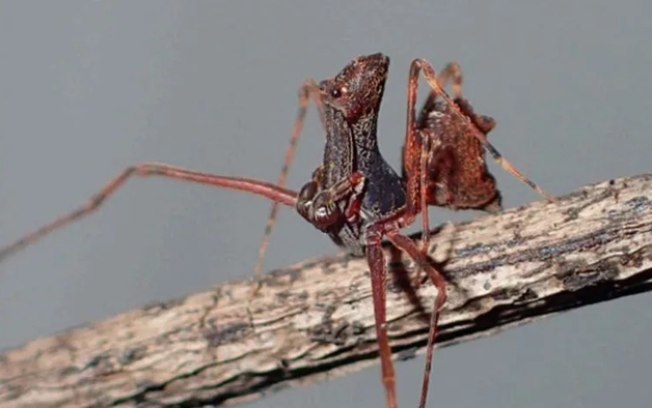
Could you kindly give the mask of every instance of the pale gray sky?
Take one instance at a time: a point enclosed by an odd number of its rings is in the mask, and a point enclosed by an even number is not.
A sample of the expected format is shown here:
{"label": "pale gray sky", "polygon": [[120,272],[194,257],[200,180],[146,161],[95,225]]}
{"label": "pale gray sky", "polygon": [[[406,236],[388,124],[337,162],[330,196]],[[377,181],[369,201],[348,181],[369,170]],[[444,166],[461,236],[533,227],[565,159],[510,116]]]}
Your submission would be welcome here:
{"label": "pale gray sky", "polygon": [[[390,162],[397,166],[404,130],[407,71],[411,59],[422,56],[441,68],[449,59],[461,62],[466,78],[465,92],[478,112],[495,117],[499,125],[490,136],[496,147],[551,193],[564,194],[591,182],[650,171],[652,3],[644,1],[501,1],[399,2],[224,2],[117,1],[113,2],[37,2],[5,1],[0,3],[0,245],[78,205],[125,166],[142,161],[162,161],[206,171],[274,180],[280,167],[295,113],[297,89],[304,79],[330,77],[357,55],[381,51],[393,59],[380,121],[380,147]],[[0,264],[0,347],[6,348],[43,335],[155,301],[177,297],[228,280],[250,276],[269,203],[245,195],[160,180],[139,180],[131,183],[98,214]],[[651,295],[647,294],[582,309],[482,340],[442,350],[436,354],[429,405],[435,407],[648,407],[652,398],[649,340],[652,336]],[[363,372],[311,387],[283,391],[250,407],[376,407],[384,405],[378,366]],[[285,211],[272,240],[266,267],[279,267],[304,258],[338,251],[331,243],[293,213]],[[312,113],[289,184],[297,188],[319,162],[323,136]],[[423,358],[396,364],[401,407],[417,406]],[[508,208],[538,199],[531,191],[493,166]],[[433,210],[432,219],[441,221],[473,216]]]}

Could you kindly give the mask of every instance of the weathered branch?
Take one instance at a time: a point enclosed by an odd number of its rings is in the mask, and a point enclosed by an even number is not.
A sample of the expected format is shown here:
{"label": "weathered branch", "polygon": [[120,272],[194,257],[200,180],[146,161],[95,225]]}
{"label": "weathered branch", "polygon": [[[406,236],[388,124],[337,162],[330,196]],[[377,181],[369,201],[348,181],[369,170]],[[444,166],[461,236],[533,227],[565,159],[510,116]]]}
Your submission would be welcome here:
{"label": "weathered branch", "polygon": [[[177,300],[136,310],[51,337],[39,339],[0,356],[0,403],[3,407],[149,405],[173,405],[232,404],[257,397],[283,387],[316,382],[328,376],[341,375],[377,362],[369,277],[365,261],[342,256],[310,261],[266,275],[256,296],[252,298],[253,282],[235,282]],[[441,319],[439,345],[447,345],[486,335],[560,311],[652,289],[652,174],[589,186],[552,204],[538,203],[463,224],[445,226],[434,236],[433,255],[451,281],[448,301]],[[407,358],[425,346],[428,314],[414,304],[419,304],[429,311],[436,293],[430,284],[423,284],[411,302],[395,282],[388,296],[389,331],[397,358]]]}

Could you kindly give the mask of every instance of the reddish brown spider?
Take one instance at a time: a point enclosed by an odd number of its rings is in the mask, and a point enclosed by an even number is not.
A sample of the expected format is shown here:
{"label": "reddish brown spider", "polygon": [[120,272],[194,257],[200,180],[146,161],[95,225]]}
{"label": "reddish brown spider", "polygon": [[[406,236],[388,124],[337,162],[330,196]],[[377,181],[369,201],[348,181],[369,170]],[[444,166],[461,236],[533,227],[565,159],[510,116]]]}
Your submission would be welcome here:
{"label": "reddish brown spider", "polygon": [[[296,207],[299,214],[352,253],[366,256],[371,270],[373,302],[383,379],[388,407],[397,408],[394,371],[388,339],[385,309],[386,260],[380,244],[384,236],[397,248],[406,252],[427,275],[439,290],[431,319],[427,357],[431,359],[439,312],[446,299],[445,280],[431,264],[428,257],[410,239],[399,232],[401,228],[411,224],[419,213],[428,203],[438,205],[454,202],[455,193],[438,194],[436,183],[453,183],[450,177],[439,181],[434,152],[441,143],[437,140],[437,131],[445,132],[450,126],[441,121],[415,121],[414,107],[419,69],[423,70],[433,92],[449,106],[451,123],[465,123],[473,128],[478,126],[472,118],[470,109],[460,97],[453,102],[440,88],[433,68],[424,60],[414,60],[410,74],[408,117],[404,158],[405,177],[399,177],[379,153],[376,137],[376,124],[390,60],[381,53],[355,59],[334,78],[318,84],[311,82],[302,87],[304,97],[293,136],[295,142],[299,136],[306,107],[310,97],[317,102],[326,133],[324,160],[298,195],[293,191],[261,181],[207,174],[162,164],[142,164],[130,167],[110,182],[85,205],[0,250],[0,260],[45,235],[95,210],[132,176],[160,176],[243,191],[263,196],[277,203]],[[430,364],[428,359],[425,372],[420,406],[425,407]],[[485,144],[484,132],[478,130],[476,138]],[[431,112],[448,112],[435,103]],[[285,160],[288,168],[293,154],[293,147]],[[443,201],[438,197],[448,197]]]}

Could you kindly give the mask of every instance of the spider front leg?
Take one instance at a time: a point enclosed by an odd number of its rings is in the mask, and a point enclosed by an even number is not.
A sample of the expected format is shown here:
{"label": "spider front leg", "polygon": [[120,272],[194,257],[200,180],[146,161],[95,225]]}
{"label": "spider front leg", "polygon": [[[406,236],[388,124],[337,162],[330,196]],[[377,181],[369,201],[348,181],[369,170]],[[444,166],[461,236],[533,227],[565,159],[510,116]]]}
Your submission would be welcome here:
{"label": "spider front leg", "polygon": [[386,290],[385,286],[387,279],[387,273],[386,262],[382,248],[382,224],[368,228],[366,235],[366,251],[365,253],[370,270],[372,289],[372,297],[374,310],[375,326],[381,362],[382,383],[385,389],[387,404],[387,408],[397,408],[396,383],[396,377],[389,344],[386,316]]}
{"label": "spider front leg", "polygon": [[41,238],[95,211],[122,186],[129,179],[135,176],[142,177],[157,176],[246,192],[261,196],[283,205],[295,207],[298,193],[266,182],[245,178],[229,177],[199,172],[165,164],[153,163],[143,163],[126,168],[116,177],[111,180],[97,193],[89,199],[87,203],[75,210],[56,219],[50,223],[30,233],[5,247],[0,249],[0,262],[21,249],[32,244]]}
{"label": "spider front leg", "polygon": [[386,315],[386,290],[385,285],[387,278],[386,260],[381,245],[382,237],[386,236],[395,247],[405,252],[427,273],[437,290],[437,294],[431,316],[424,373],[419,408],[425,408],[427,399],[429,380],[432,364],[432,359],[437,332],[437,327],[440,310],[445,303],[447,298],[445,278],[431,264],[428,257],[417,247],[411,239],[399,233],[398,229],[393,226],[387,227],[382,220],[368,228],[365,236],[366,246],[366,255],[371,274],[375,324],[381,362],[382,379],[385,389],[388,403],[388,407],[396,407],[395,374],[388,337]]}
{"label": "spider front leg", "polygon": [[297,212],[305,219],[321,231],[326,232],[335,224],[347,222],[354,222],[359,215],[365,178],[361,172],[355,172],[346,178],[325,189],[321,187],[323,183],[323,167],[320,166],[313,174],[312,180],[304,185],[299,193],[296,206]]}
{"label": "spider front leg", "polygon": [[425,408],[427,399],[432,362],[437,333],[437,329],[440,312],[447,299],[446,285],[446,280],[442,274],[432,265],[428,256],[416,246],[410,238],[399,233],[397,229],[391,229],[386,231],[386,235],[390,242],[396,247],[407,253],[416,263],[420,269],[425,271],[433,284],[437,289],[437,293],[433,308],[431,315],[426,353],[426,363],[423,376],[419,408]]}

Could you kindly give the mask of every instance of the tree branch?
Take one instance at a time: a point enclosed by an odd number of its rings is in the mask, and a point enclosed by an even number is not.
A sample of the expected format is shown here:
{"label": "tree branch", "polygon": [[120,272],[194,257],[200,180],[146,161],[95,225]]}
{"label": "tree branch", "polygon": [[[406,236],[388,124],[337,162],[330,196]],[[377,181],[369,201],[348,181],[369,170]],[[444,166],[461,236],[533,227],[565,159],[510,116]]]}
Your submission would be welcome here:
{"label": "tree branch", "polygon": [[[174,301],[153,305],[50,337],[39,339],[0,355],[0,405],[9,407],[146,405],[150,404],[171,405],[233,404],[259,397],[273,390],[346,374],[378,362],[368,269],[365,261],[344,255],[310,261],[268,274],[261,282],[234,282]],[[439,347],[487,335],[565,310],[652,289],[652,174],[592,185],[565,197],[556,204],[535,203],[494,216],[483,217],[471,222],[442,227],[433,238],[432,255],[450,280],[449,299],[440,320]],[[389,332],[396,358],[409,358],[425,346],[429,315],[435,292],[430,284],[421,285],[416,294],[403,286],[405,275],[397,273],[388,295]],[[261,285],[255,298],[250,294],[257,283]]]}

